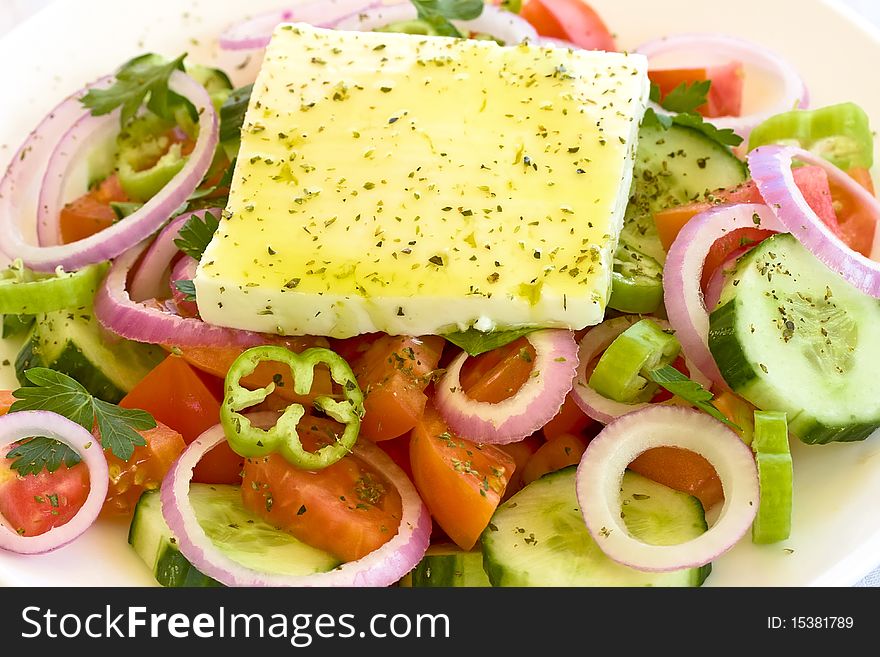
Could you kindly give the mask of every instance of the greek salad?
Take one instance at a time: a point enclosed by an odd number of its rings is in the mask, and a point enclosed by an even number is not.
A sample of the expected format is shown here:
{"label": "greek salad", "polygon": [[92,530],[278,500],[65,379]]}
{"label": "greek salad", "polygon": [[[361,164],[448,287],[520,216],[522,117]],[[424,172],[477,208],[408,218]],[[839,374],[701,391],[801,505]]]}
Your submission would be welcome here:
{"label": "greek salad", "polygon": [[[807,87],[792,64],[760,45],[720,34],[668,34],[623,53],[602,17],[582,0],[307,0],[230,25],[218,38],[219,47],[263,59],[252,83],[235,88],[226,72],[182,54],[150,53],[108,66],[108,74],[57,104],[22,142],[0,182],[0,308],[0,339],[15,345],[18,388],[0,392],[0,550],[31,556],[62,548],[108,516],[130,521],[129,544],[161,586],[701,586],[717,558],[741,541],[778,545],[792,532],[793,440],[814,446],[870,439],[880,426],[880,401],[871,384],[880,355],[880,211],[871,176],[875,140],[866,112],[852,101],[812,108]],[[774,81],[775,97],[757,111],[744,110],[743,98],[755,72]]]}

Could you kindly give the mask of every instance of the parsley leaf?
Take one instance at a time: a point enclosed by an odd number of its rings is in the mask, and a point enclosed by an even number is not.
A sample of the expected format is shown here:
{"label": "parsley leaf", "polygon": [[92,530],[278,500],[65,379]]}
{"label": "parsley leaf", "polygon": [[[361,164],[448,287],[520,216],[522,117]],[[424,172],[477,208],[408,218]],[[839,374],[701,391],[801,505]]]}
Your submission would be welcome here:
{"label": "parsley leaf", "polygon": [[220,108],[220,116],[219,139],[221,143],[240,141],[240,134],[254,85],[252,84],[233,90]]}
{"label": "parsley leaf", "polygon": [[45,468],[51,473],[55,472],[63,462],[70,468],[80,462],[81,458],[77,452],[67,445],[54,439],[46,437],[35,437],[21,443],[7,454],[5,458],[16,459],[10,467],[17,471],[19,475],[37,474]]}
{"label": "parsley leaf", "polygon": [[174,282],[175,288],[184,295],[184,301],[196,302],[196,292],[193,280],[179,280]]}
{"label": "parsley leaf", "polygon": [[533,327],[489,332],[483,332],[473,328],[463,332],[456,332],[443,335],[445,339],[461,348],[471,356],[476,356],[481,354],[506,345],[538,329]]}
{"label": "parsley leaf", "polygon": [[[11,407],[9,412],[33,410],[42,410],[54,412],[75,422],[91,432],[96,424],[100,433],[102,446],[121,459],[127,460],[132,456],[135,445],[145,445],[145,439],[137,432],[157,427],[156,420],[144,410],[125,409],[95,398],[78,382],[65,374],[46,368],[31,368],[24,373],[31,385],[14,390],[13,395],[17,400]],[[23,447],[28,447],[11,467],[35,473],[45,467],[49,470],[52,465],[56,470],[62,459],[69,464],[68,456],[57,441],[47,438],[35,438],[12,451],[17,451]],[[47,445],[44,441],[50,441],[56,445]]]}
{"label": "parsley leaf", "polygon": [[189,218],[180,229],[178,238],[174,240],[174,244],[182,251],[196,260],[200,260],[219,225],[219,221],[213,213],[205,212],[201,220],[196,214]]}
{"label": "parsley leaf", "polygon": [[419,19],[428,23],[442,36],[463,38],[461,32],[452,24],[450,20],[472,20],[480,16],[483,10],[483,0],[410,0],[417,10]]}
{"label": "parsley leaf", "polygon": [[666,365],[648,372],[649,378],[673,394],[687,401],[716,419],[737,430],[742,429],[731,421],[711,403],[713,399],[712,393],[704,388],[698,383],[689,378],[670,365]]}
{"label": "parsley leaf", "polygon": [[146,54],[131,60],[122,66],[116,73],[116,82],[108,89],[91,89],[80,101],[91,110],[92,115],[105,115],[121,106],[121,121],[124,126],[136,115],[140,107],[146,102],[149,109],[159,116],[168,120],[175,120],[175,111],[185,105],[196,120],[195,111],[189,102],[168,88],[169,79],[174,70],[184,71],[183,61],[186,53],[171,61],[155,54]]}
{"label": "parsley leaf", "polygon": [[711,84],[710,80],[696,81],[690,84],[683,82],[676,87],[661,100],[659,86],[651,84],[651,99],[665,109],[675,113],[692,113],[707,102],[707,97]]}
{"label": "parsley leaf", "polygon": [[666,96],[661,103],[659,87],[651,83],[650,100],[671,113],[659,113],[652,108],[646,109],[642,125],[650,128],[669,129],[673,124],[693,129],[719,144],[728,147],[736,147],[744,140],[730,128],[719,129],[696,112],[696,108],[705,103],[711,84],[710,80],[695,82],[689,85],[682,83]]}

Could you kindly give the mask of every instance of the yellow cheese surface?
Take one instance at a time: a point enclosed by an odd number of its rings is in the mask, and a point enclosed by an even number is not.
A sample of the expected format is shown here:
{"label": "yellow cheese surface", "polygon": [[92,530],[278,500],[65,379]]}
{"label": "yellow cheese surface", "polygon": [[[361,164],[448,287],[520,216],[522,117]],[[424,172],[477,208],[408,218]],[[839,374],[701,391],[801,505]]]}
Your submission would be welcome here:
{"label": "yellow cheese surface", "polygon": [[492,42],[391,34],[328,31],[297,24],[279,26],[273,37],[250,100],[228,206],[217,232],[202,260],[195,280],[200,313],[207,322],[258,331],[343,337],[371,331],[420,335],[476,327],[483,329],[527,325],[579,328],[601,321],[610,288],[611,261],[630,187],[633,150],[647,95],[646,61],[641,56],[529,46],[502,47]]}

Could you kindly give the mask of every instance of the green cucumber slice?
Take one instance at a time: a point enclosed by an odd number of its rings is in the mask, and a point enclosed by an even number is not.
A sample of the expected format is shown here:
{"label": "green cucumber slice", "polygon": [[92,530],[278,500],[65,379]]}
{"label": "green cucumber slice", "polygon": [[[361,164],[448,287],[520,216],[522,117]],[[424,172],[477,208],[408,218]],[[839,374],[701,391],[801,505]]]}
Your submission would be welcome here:
{"label": "green cucumber slice", "polygon": [[[223,553],[240,564],[258,571],[284,575],[307,575],[330,571],[341,563],[332,555],[304,543],[287,533],[276,529],[245,510],[241,502],[239,486],[191,484],[190,498],[200,524],[208,536]],[[163,519],[158,491],[150,491],[141,496],[130,528],[129,542],[163,586],[215,586],[220,584],[201,573],[180,553],[172,533]]]}
{"label": "green cucumber slice", "polygon": [[793,489],[793,469],[788,438],[788,429],[785,413],[766,411],[756,411],[754,415],[755,426],[752,447],[755,452],[759,479],[760,497],[759,507],[752,528],[752,541],[759,544],[772,543],[789,538],[791,530],[791,520]]}
{"label": "green cucumber slice", "polygon": [[77,380],[93,395],[105,401],[117,403],[165,357],[166,353],[159,347],[121,339],[106,332],[98,323],[89,307],[73,309],[37,315],[33,329],[18,355],[15,365],[19,383],[28,385],[23,372],[32,367],[45,367],[59,371]]}
{"label": "green cucumber slice", "polygon": [[[497,509],[482,537],[483,563],[491,583],[495,586],[700,586],[711,571],[711,566],[661,573],[644,572],[619,564],[605,555],[587,530],[579,507],[575,489],[576,467],[573,466],[544,476],[525,487]],[[628,529],[639,539],[657,545],[670,545],[684,542],[705,533],[707,526],[702,506],[697,499],[627,471],[623,478],[621,494],[621,512]]]}
{"label": "green cucumber slice", "polygon": [[662,267],[656,260],[640,252],[624,242],[620,242],[613,260],[612,275],[612,292],[608,304],[610,308],[627,313],[649,314],[657,310],[663,301]]}
{"label": "green cucumber slice", "polygon": [[491,585],[483,567],[483,556],[480,550],[464,551],[454,545],[432,545],[418,565],[400,582],[403,587],[490,587]]}
{"label": "green cucumber slice", "polygon": [[789,431],[805,443],[863,440],[880,426],[880,398],[875,388],[877,364],[880,360],[880,301],[861,293],[817,260],[791,234],[778,234],[766,240],[742,257],[724,287],[719,304],[710,317],[709,346],[723,376],[732,390],[760,409],[787,412]]}

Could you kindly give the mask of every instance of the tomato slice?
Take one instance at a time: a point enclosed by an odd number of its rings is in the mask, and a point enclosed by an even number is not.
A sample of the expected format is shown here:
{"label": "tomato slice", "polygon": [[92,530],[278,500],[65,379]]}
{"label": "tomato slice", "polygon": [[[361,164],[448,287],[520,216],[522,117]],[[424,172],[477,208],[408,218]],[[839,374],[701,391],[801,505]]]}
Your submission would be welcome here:
{"label": "tomato slice", "polygon": [[497,403],[514,395],[528,379],[531,374],[536,353],[533,346],[523,337],[504,346],[466,360],[462,368],[460,378],[462,388],[468,396],[480,402]]}
{"label": "tomato slice", "polygon": [[159,422],[156,428],[138,433],[144,437],[147,445],[135,447],[132,457],[128,461],[123,461],[108,450],[104,452],[108,465],[110,481],[108,492],[102,511],[107,514],[131,514],[144,491],[157,489],[173,463],[186,447],[184,440],[178,432]]}
{"label": "tomato slice", "polygon": [[527,0],[519,14],[535,27],[539,35],[566,40],[584,49],[614,51],[616,48],[613,36],[596,11],[582,0]]}
{"label": "tomato slice", "polygon": [[117,220],[117,216],[110,204],[112,202],[125,202],[129,200],[119,183],[117,175],[113,174],[107,178],[92,190],[64,206],[59,215],[61,241],[65,244],[81,240],[94,234],[110,226]]}
{"label": "tomato slice", "polygon": [[525,466],[522,476],[523,483],[527,485],[544,475],[578,463],[587,447],[588,441],[582,437],[571,434],[561,434],[541,445]]}
{"label": "tomato slice", "polygon": [[[399,493],[384,477],[354,455],[349,455],[327,468],[317,471],[300,470],[279,455],[275,454],[265,458],[245,460],[242,496],[245,507],[270,523],[292,534],[309,545],[325,550],[343,561],[354,561],[380,547],[395,535],[402,513],[402,504]],[[332,421],[305,416],[296,427],[307,450],[314,450],[341,432],[341,425]]]}
{"label": "tomato slice", "polygon": [[697,112],[708,118],[728,116],[741,116],[744,74],[742,62],[733,61],[722,65],[698,68],[651,69],[648,73],[650,80],[659,87],[661,99],[665,98],[668,94],[681,84],[690,84],[707,80],[711,81],[706,103],[697,108]]}
{"label": "tomato slice", "polygon": [[565,434],[572,434],[579,435],[589,427],[597,423],[583,412],[574,400],[572,396],[568,394],[558,414],[545,425],[542,430],[545,439],[550,440],[558,436]]}
{"label": "tomato slice", "polygon": [[629,464],[629,469],[639,474],[676,490],[688,493],[698,498],[706,510],[723,499],[723,492],[720,479],[710,463],[697,453],[675,447],[657,447],[644,452]]}
{"label": "tomato slice", "polygon": [[[219,422],[221,382],[196,372],[182,357],[171,353],[139,383],[120,403],[121,407],[146,410],[158,421],[177,431],[188,444]],[[193,480],[200,483],[239,484],[243,460],[224,443],[207,453],[195,467]]]}
{"label": "tomato slice", "polygon": [[[834,181],[830,180],[831,193],[835,210],[840,220],[839,224],[844,242],[854,250],[867,257],[871,256],[877,223],[876,217],[873,211],[857,201],[841,186]],[[869,171],[862,168],[855,168],[848,171],[849,175],[873,195],[874,193],[873,181]]]}
{"label": "tomato slice", "polygon": [[492,444],[477,445],[454,435],[433,407],[428,404],[423,415],[411,433],[410,454],[414,483],[435,520],[455,543],[464,550],[471,549],[490,520],[504,493],[509,480],[515,469],[515,461],[505,452]]}
{"label": "tomato slice", "polygon": [[6,414],[11,406],[17,399],[12,395],[12,391],[0,390],[0,417]]}
{"label": "tomato slice", "polygon": [[502,500],[504,501],[524,487],[523,474],[526,465],[531,458],[544,443],[537,436],[531,436],[521,441],[497,446],[512,458],[516,467],[510,476]]}
{"label": "tomato slice", "polygon": [[25,536],[36,536],[47,532],[54,527],[61,526],[73,518],[85,502],[90,489],[88,468],[81,462],[70,468],[63,464],[53,473],[43,470],[36,474],[20,475],[11,468],[12,460],[3,458],[0,461],[0,513],[12,529]]}
{"label": "tomato slice", "polygon": [[421,338],[401,336],[382,336],[373,341],[353,365],[353,369],[364,396],[365,415],[362,421],[360,435],[372,441],[382,441],[399,437],[412,430],[423,414],[428,399],[424,391],[430,382],[430,375],[437,367],[446,341],[441,336],[428,336]]}

